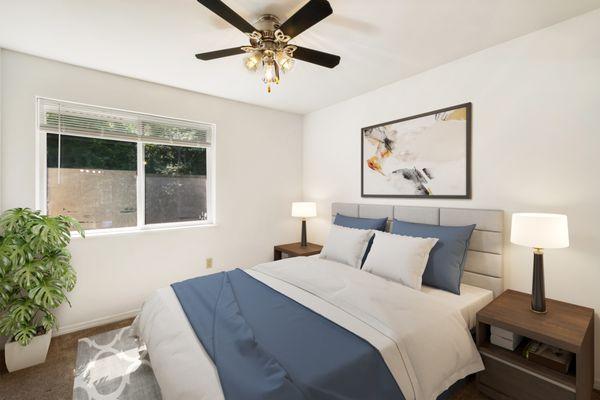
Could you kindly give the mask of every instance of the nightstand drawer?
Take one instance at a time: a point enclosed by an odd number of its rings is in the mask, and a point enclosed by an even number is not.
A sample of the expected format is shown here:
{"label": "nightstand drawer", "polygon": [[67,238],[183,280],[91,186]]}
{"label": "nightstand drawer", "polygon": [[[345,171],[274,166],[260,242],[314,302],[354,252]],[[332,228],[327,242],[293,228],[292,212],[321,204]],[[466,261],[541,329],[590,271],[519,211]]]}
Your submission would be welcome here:
{"label": "nightstand drawer", "polygon": [[482,354],[482,358],[486,369],[478,374],[478,381],[480,390],[484,393],[495,399],[534,400],[575,400],[575,393],[560,384],[538,375],[531,371],[525,370],[516,365],[512,365],[507,361],[501,361]]}

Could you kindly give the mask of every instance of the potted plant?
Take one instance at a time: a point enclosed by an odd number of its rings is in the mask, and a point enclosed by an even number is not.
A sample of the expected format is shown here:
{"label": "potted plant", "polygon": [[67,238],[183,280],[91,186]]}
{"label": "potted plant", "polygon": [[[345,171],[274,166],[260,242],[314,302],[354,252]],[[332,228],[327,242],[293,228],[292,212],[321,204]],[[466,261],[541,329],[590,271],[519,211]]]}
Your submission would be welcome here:
{"label": "potted plant", "polygon": [[52,311],[69,299],[65,295],[74,288],[76,281],[76,274],[70,263],[71,256],[67,248],[71,238],[70,231],[75,229],[84,237],[84,232],[76,220],[67,216],[47,216],[27,208],[16,208],[5,211],[0,217],[0,334],[10,338],[5,347],[5,359],[8,370],[13,371],[41,363],[45,361],[50,341],[52,329],[56,324],[56,318]]}

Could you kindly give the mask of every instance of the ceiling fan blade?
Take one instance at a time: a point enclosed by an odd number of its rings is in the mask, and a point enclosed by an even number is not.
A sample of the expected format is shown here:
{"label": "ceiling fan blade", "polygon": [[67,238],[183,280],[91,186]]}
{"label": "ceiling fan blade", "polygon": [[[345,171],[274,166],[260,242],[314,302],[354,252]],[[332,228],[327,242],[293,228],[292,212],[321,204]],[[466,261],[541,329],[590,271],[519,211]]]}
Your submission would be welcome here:
{"label": "ceiling fan blade", "polygon": [[280,26],[280,29],[287,35],[293,38],[319,22],[333,13],[330,3],[326,0],[311,0]]}
{"label": "ceiling fan blade", "polygon": [[216,14],[244,33],[248,34],[254,32],[256,29],[242,17],[226,5],[226,4],[219,0],[198,0],[199,3],[203,5]]}
{"label": "ceiling fan blade", "polygon": [[325,67],[329,68],[333,68],[338,65],[341,59],[340,56],[335,55],[311,49],[296,46],[297,48],[293,54],[293,58],[315,64]]}
{"label": "ceiling fan blade", "polygon": [[245,51],[240,47],[231,48],[204,53],[196,54],[196,58],[206,61],[226,57],[245,53]]}

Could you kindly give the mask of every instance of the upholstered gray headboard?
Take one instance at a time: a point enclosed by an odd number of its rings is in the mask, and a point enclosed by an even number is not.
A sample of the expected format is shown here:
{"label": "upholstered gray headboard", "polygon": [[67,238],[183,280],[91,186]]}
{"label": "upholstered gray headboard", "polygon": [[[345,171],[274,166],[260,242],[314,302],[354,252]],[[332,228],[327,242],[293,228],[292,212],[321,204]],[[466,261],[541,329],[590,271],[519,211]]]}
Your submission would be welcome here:
{"label": "upholstered gray headboard", "polygon": [[418,207],[351,203],[332,203],[332,216],[339,214],[356,217],[369,218],[381,218],[386,217],[390,220],[395,219],[411,222],[449,226],[458,226],[476,224],[476,228],[471,238],[464,271],[462,282],[471,285],[492,290],[495,297],[503,291],[503,228],[504,222],[503,211],[461,208]]}

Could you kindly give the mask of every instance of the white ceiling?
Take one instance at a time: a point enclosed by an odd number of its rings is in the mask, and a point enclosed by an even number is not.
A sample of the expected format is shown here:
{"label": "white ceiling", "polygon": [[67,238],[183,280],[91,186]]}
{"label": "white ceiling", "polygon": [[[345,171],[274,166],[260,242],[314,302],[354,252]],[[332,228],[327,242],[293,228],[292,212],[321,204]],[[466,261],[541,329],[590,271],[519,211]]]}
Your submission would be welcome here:
{"label": "white ceiling", "polygon": [[[247,44],[245,36],[193,0],[0,0],[0,46],[73,64],[259,105],[300,113],[313,111],[505,41],[600,7],[599,0],[330,0],[335,13],[295,39],[292,43],[340,55],[342,60],[339,66],[332,70],[301,62],[268,95],[258,75],[246,71],[242,65],[242,55],[208,62],[196,61],[193,54]],[[307,0],[224,0],[228,5],[252,23],[263,13],[272,13],[284,20],[304,4]]]}

